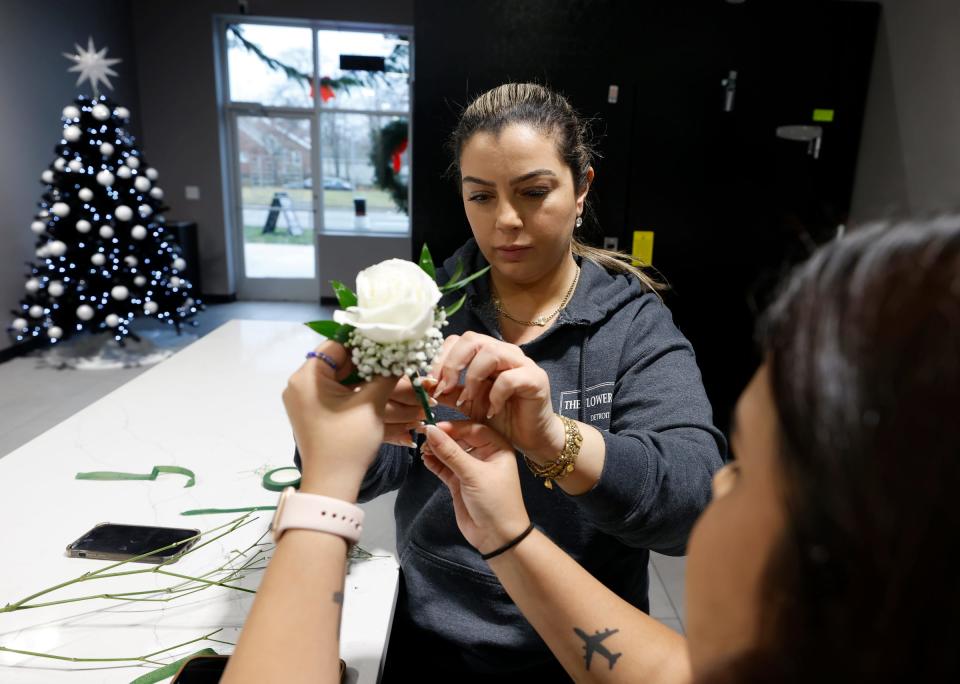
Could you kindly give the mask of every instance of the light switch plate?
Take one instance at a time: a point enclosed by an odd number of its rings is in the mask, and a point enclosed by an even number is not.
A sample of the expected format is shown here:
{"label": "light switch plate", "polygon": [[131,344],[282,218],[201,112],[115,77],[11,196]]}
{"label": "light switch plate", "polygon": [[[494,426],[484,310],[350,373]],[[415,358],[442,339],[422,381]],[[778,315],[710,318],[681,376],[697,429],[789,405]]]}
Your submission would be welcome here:
{"label": "light switch plate", "polygon": [[185,198],[188,200],[200,200],[200,190],[198,186],[185,186]]}
{"label": "light switch plate", "polygon": [[603,246],[604,249],[614,250],[618,250],[619,246],[619,241],[617,237],[604,237]]}

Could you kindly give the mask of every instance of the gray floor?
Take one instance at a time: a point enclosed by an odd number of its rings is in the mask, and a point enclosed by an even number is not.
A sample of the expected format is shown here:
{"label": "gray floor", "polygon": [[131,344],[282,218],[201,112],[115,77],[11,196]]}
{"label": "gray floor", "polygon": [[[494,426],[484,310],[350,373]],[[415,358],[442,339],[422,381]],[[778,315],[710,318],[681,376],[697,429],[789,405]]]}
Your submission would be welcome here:
{"label": "gray floor", "polygon": [[[42,356],[32,355],[0,363],[0,458],[14,450],[146,370],[142,367],[107,370],[61,370],[49,367]],[[331,317],[331,310],[315,304],[272,302],[238,302],[224,305],[211,305],[198,318],[199,326],[190,332],[203,336],[231,319],[243,319],[305,321]],[[650,569],[650,603],[651,615],[679,632],[683,632],[685,559],[653,554]],[[393,494],[377,499],[376,505],[392,510]],[[376,539],[385,546],[392,544],[390,539]],[[195,338],[189,337],[182,341],[187,343]]]}

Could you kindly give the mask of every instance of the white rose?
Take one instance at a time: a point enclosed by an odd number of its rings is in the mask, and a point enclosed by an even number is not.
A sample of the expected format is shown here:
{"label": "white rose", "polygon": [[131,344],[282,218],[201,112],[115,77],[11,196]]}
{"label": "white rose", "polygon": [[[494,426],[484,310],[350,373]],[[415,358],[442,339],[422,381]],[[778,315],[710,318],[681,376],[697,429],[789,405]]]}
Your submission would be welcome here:
{"label": "white rose", "polygon": [[415,263],[398,259],[390,259],[363,270],[356,277],[358,305],[334,313],[334,320],[338,323],[354,326],[362,335],[375,342],[390,343],[422,339],[434,325],[436,306],[442,295],[434,280]]}

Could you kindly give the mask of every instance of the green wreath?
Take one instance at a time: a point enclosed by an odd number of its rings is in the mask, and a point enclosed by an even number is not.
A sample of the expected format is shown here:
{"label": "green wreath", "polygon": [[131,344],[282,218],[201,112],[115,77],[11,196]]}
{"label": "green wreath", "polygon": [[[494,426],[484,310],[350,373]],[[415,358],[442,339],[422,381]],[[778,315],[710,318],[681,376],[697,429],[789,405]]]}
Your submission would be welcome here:
{"label": "green wreath", "polygon": [[388,123],[378,131],[374,131],[371,159],[374,169],[374,182],[377,187],[388,192],[399,210],[408,215],[408,184],[401,181],[397,178],[400,155],[406,150],[408,142],[408,121],[404,119],[396,119]]}

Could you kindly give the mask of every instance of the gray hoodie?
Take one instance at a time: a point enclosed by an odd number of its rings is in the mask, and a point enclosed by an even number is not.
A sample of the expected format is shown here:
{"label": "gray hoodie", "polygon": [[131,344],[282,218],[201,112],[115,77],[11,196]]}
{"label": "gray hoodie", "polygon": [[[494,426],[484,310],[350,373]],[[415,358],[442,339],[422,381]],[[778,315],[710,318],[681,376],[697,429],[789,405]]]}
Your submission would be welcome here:
{"label": "gray hoodie", "polygon": [[[570,302],[547,332],[520,348],[549,374],[554,411],[600,429],[607,452],[600,480],[590,492],[572,498],[557,487],[550,491],[519,462],[522,492],[531,520],[553,541],[614,592],[642,610],[648,610],[648,549],[672,555],[683,554],[690,528],[710,498],[710,477],[720,467],[725,446],[722,434],[712,426],[711,411],[691,346],[674,325],[668,309],[632,276],[612,274],[584,259],[579,284]],[[496,577],[458,530],[448,489],[426,469],[412,449],[385,445],[367,474],[359,493],[362,502],[399,487],[396,505],[397,547],[413,623],[460,646],[471,669],[501,673],[554,658],[511,600]],[[489,280],[483,277],[467,286],[467,302],[444,330],[445,335],[474,331],[502,339],[490,301]],[[472,238],[443,267],[437,278],[443,283],[462,257],[467,275],[487,264]],[[460,417],[441,407],[439,419]]]}

